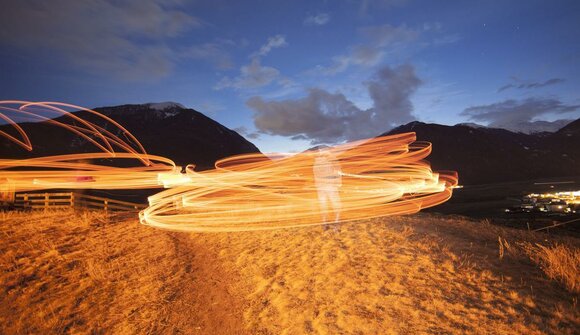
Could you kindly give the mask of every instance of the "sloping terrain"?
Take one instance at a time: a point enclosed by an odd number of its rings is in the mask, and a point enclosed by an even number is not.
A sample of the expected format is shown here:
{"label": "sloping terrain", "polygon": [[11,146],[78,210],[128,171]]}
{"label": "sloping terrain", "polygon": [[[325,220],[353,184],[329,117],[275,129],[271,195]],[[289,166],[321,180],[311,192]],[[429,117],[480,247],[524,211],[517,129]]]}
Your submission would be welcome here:
{"label": "sloping terrain", "polygon": [[[580,325],[580,314],[577,307],[580,284],[580,243],[573,238],[560,241],[574,250],[572,265],[563,262],[558,264],[571,270],[577,288],[573,293],[557,282],[551,281],[528,256],[537,241],[548,245],[556,241],[552,237],[497,227],[485,222],[467,221],[461,218],[421,214],[412,216],[386,218],[342,224],[338,233],[319,228],[252,233],[222,234],[207,237],[196,235],[192,240],[204,239],[206,245],[220,255],[219,260],[231,268],[238,268],[243,282],[236,291],[244,293],[249,305],[244,314],[245,325],[254,333],[263,334],[514,334],[573,334]],[[499,249],[499,236],[504,247]]]}
{"label": "sloping terrain", "polygon": [[228,275],[206,254],[199,254],[192,250],[188,236],[154,229],[142,226],[132,217],[108,217],[102,213],[89,212],[58,211],[17,214],[13,213],[0,213],[0,284],[0,334],[205,334],[231,332],[242,328],[241,311],[235,309],[239,305],[221,280]]}
{"label": "sloping terrain", "polygon": [[580,242],[576,239],[502,228],[483,222],[429,214],[386,218],[341,224],[339,233],[319,227],[259,232],[211,234],[191,234],[167,232],[139,225],[133,217],[109,217],[93,213],[56,212],[52,213],[0,213],[0,234],[4,240],[0,247],[0,333],[175,334],[405,334],[409,333],[490,334],[573,334],[580,326],[580,313],[577,305],[580,289]]}
{"label": "sloping terrain", "polygon": [[434,170],[451,170],[459,172],[460,184],[469,185],[519,181],[553,177],[578,176],[580,169],[580,120],[576,120],[554,133],[543,133],[529,134],[517,133],[502,129],[479,127],[474,127],[463,125],[449,126],[414,122],[395,128],[386,134],[395,134],[409,132],[416,132],[418,140],[431,142],[433,146],[433,151],[427,159],[431,164]]}
{"label": "sloping terrain", "polygon": [[[172,159],[178,165],[195,164],[197,170],[212,169],[216,160],[234,155],[260,152],[255,146],[236,132],[192,109],[187,109],[175,104],[168,104],[161,106],[143,104],[96,108],[95,110],[109,117],[119,123],[135,136],[146,149],[149,154],[158,155]],[[28,152],[4,138],[0,138],[0,156],[4,158],[17,158],[88,152],[101,152],[98,148],[91,143],[70,132],[45,122],[20,124],[31,140],[33,147],[33,152]],[[106,122],[85,111],[80,111],[73,113],[83,119],[107,128]],[[0,125],[0,129],[10,134],[17,136],[13,128],[7,125]],[[55,120],[69,124],[74,123],[70,118],[63,116]],[[114,133],[123,139],[125,134]]]}

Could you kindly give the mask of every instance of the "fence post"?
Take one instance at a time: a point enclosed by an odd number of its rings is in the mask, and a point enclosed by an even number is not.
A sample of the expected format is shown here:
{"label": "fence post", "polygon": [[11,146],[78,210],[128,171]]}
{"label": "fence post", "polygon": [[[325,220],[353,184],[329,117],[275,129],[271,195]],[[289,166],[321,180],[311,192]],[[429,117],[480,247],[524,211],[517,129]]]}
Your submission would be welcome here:
{"label": "fence post", "polygon": [[23,203],[23,208],[27,208],[29,204],[28,203],[28,194],[26,193],[24,194]]}
{"label": "fence post", "polygon": [[73,208],[74,208],[74,194],[72,191],[70,194],[70,207]]}
{"label": "fence post", "polygon": [[44,202],[44,208],[46,211],[49,207],[49,194],[47,193],[45,193]]}
{"label": "fence post", "polygon": [[104,210],[107,211],[108,211],[108,200],[105,199],[104,202]]}

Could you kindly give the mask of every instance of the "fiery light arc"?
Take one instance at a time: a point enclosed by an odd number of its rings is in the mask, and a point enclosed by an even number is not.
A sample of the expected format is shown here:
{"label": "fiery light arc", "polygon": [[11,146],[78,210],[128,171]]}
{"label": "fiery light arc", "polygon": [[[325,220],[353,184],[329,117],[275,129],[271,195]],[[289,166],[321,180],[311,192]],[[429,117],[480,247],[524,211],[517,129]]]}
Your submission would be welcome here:
{"label": "fiery light arc", "polygon": [[[307,152],[294,155],[270,155],[271,159],[261,154],[249,154],[225,158],[216,162],[214,170],[195,172],[192,165],[187,166],[184,173],[168,158],[150,155],[134,136],[114,120],[95,111],[69,104],[46,102],[4,101],[0,103],[0,117],[13,127],[21,139],[2,131],[0,135],[28,150],[34,148],[25,132],[6,112],[15,113],[66,129],[94,144],[101,152],[42,157],[25,159],[0,159],[0,180],[12,184],[17,191],[64,188],[77,189],[125,189],[168,188],[148,198],[150,206],[139,213],[141,223],[159,228],[183,231],[207,232],[246,231],[298,227],[322,224],[317,199],[317,190],[314,179],[313,166],[317,153]],[[435,173],[424,160],[431,152],[431,143],[417,141],[414,132],[351,142],[325,150],[335,157],[342,167],[340,195],[342,205],[341,222],[382,216],[415,213],[422,209],[440,204],[451,197],[453,187],[457,185],[457,173],[448,171]],[[120,131],[126,140],[103,127],[68,112],[65,108],[87,111]],[[110,158],[117,160],[133,160],[139,162],[140,166],[118,167],[97,163]],[[48,110],[76,121],[70,124],[48,118],[41,114]]]}
{"label": "fiery light arc", "polygon": [[[113,158],[115,155],[114,144],[124,151],[136,154],[135,158],[141,160],[145,164],[149,164],[146,152],[141,143],[126,129],[116,121],[96,111],[76,105],[57,102],[31,102],[14,100],[12,101],[0,101],[0,117],[17,130],[23,138],[23,142],[3,131],[0,133],[17,144],[29,151],[33,149],[32,144],[23,129],[11,118],[4,114],[9,111],[18,116],[27,117],[30,122],[43,121],[70,131],[92,143],[104,152],[109,153]],[[98,125],[83,119],[74,114],[67,111],[63,108],[70,108],[79,111],[84,111],[96,116],[120,130],[131,142],[127,142],[115,135],[110,131]],[[75,124],[69,124],[41,115],[48,112],[56,113],[58,115],[65,116],[86,126],[86,128]],[[100,143],[90,135],[103,141]]]}

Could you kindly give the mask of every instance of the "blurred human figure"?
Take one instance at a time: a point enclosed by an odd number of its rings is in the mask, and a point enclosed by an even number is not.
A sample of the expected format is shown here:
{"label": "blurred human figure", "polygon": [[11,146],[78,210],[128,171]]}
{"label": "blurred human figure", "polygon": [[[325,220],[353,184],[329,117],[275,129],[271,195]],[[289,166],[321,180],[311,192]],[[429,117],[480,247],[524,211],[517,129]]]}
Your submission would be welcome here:
{"label": "blurred human figure", "polygon": [[[341,204],[339,190],[342,185],[342,172],[338,160],[330,151],[319,148],[313,164],[313,172],[315,185],[317,189],[320,211],[322,215],[323,223],[328,224],[328,220],[330,215],[334,214],[334,219],[331,223],[338,223],[340,219]],[[328,225],[325,225],[325,230],[328,229]],[[337,226],[334,226],[335,231],[337,231]]]}

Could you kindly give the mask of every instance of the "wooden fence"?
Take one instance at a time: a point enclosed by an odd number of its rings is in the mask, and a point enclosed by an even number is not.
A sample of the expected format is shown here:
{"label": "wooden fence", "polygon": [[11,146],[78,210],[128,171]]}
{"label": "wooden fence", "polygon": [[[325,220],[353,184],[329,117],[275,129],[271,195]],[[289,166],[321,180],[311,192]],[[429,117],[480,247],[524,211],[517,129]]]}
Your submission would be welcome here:
{"label": "wooden fence", "polygon": [[17,193],[15,196],[14,207],[24,209],[45,209],[82,208],[95,209],[109,211],[137,211],[146,207],[145,205],[141,204],[82,194],[71,192],[65,192],[63,193]]}

